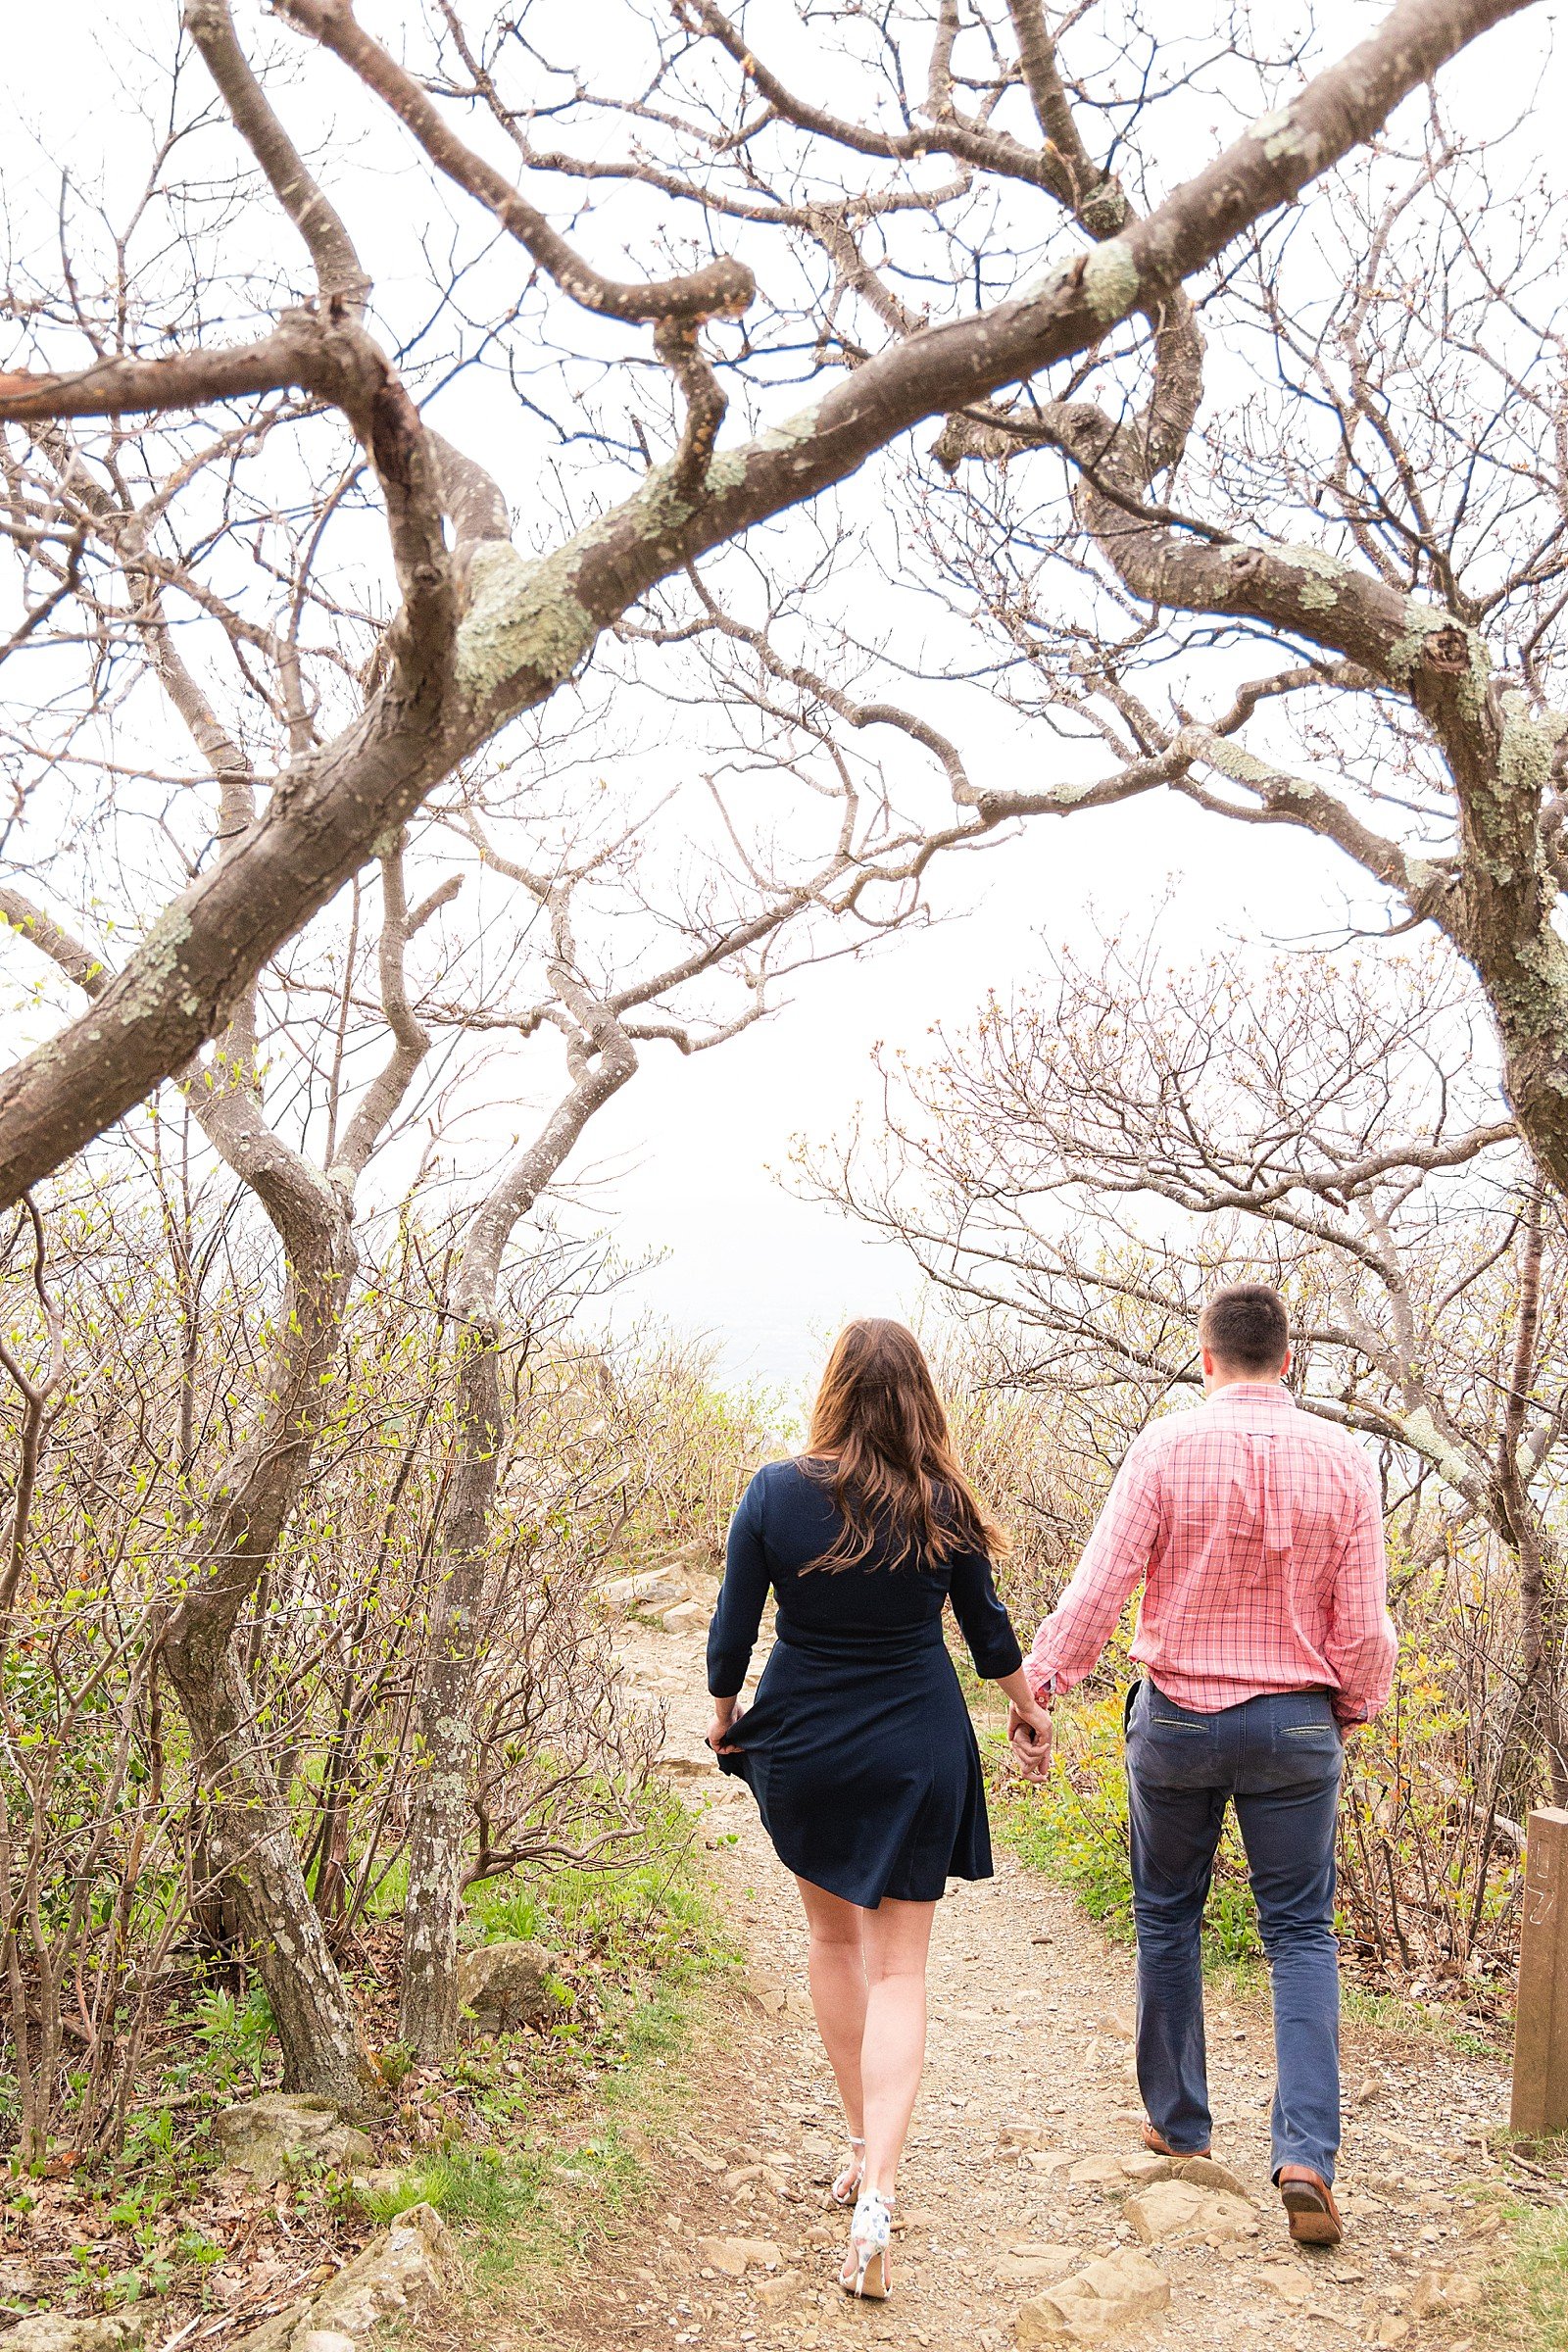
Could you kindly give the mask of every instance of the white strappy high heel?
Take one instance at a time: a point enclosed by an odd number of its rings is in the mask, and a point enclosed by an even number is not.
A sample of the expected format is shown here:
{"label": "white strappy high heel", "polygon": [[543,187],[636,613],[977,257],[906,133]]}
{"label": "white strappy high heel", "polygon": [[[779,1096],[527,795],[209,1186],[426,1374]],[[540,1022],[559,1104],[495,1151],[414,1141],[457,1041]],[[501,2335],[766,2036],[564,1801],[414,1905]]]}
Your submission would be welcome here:
{"label": "white strappy high heel", "polygon": [[848,2206],[854,2203],[858,2195],[864,2169],[864,2138],[848,2133],[849,2144],[852,2150],[858,2151],[831,2182],[830,2195],[837,2205]]}
{"label": "white strappy high heel", "polygon": [[890,2294],[889,2255],[892,2198],[874,2189],[864,2189],[857,2201],[852,2222],[849,2248],[839,2281],[845,2292],[859,2299],[886,2300]]}

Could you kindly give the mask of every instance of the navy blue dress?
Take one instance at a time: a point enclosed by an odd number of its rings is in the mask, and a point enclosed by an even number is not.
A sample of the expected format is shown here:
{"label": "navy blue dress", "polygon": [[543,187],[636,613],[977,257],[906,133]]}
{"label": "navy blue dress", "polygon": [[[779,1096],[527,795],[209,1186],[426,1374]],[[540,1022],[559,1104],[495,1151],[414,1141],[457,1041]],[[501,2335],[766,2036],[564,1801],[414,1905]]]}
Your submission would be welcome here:
{"label": "navy blue dress", "polygon": [[885,1546],[849,1569],[801,1571],[830,1548],[843,1525],[828,1484],[791,1460],[766,1465],[752,1481],[730,1526],[726,1570],[708,1646],[709,1688],[717,1696],[733,1696],[741,1690],[770,1588],[777,1594],[776,1639],[753,1703],[734,1727],[742,1754],[719,1757],[720,1768],[746,1778],[780,1860],[796,1875],[858,1906],[873,1908],[884,1898],[939,1900],[950,1876],[975,1880],[993,1875],[978,1745],[941,1627],[949,1596],[979,1675],[996,1680],[1016,1670],[1022,1655],[983,1550],[958,1550],[941,1564],[914,1558],[896,1565]]}

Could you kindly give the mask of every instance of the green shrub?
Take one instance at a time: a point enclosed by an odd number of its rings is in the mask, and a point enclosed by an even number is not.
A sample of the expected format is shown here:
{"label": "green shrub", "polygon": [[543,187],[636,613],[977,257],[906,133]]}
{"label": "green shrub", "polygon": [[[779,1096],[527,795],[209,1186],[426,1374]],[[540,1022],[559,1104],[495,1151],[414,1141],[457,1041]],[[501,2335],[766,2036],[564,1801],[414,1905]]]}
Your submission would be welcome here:
{"label": "green shrub", "polygon": [[273,2018],[265,1988],[253,1984],[243,2002],[225,1989],[214,1988],[200,1995],[194,2006],[190,2034],[203,2052],[219,2087],[227,2092],[243,2078],[260,2088],[266,2055],[274,2034]]}
{"label": "green shrub", "polygon": [[738,1956],[721,1932],[691,1870],[697,1825],[688,1809],[663,1786],[652,1783],[643,1794],[644,1820],[636,1865],[612,1868],[558,1868],[525,1886],[514,1878],[479,1884],[468,1890],[469,1939],[480,1943],[514,1938],[538,1942],[551,1952],[586,1951],[612,1968],[632,1967],[653,1972],[668,1984],[679,1984]]}
{"label": "green shrub", "polygon": [[[1122,1698],[1120,1693],[1058,1706],[1055,1719],[1057,1763],[1049,1782],[1040,1787],[1000,1778],[992,1794],[993,1828],[1002,1843],[1071,1891],[1087,1912],[1119,1939],[1132,1940],[1133,1927],[1126,1788],[1122,1736]],[[1226,1821],[1203,1923],[1206,1963],[1230,1964],[1258,1958],[1262,1948],[1245,1860],[1232,1821]]]}

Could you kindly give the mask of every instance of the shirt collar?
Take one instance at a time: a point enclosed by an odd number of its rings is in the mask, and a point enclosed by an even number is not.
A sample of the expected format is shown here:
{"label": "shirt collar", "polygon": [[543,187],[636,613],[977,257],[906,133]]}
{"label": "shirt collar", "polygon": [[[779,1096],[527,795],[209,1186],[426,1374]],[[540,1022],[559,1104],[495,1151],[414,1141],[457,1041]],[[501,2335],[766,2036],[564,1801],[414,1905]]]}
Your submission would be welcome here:
{"label": "shirt collar", "polygon": [[1270,1403],[1295,1411],[1297,1407],[1294,1399],[1279,1380],[1231,1382],[1204,1398],[1205,1406],[1213,1407],[1230,1400],[1251,1404]]}

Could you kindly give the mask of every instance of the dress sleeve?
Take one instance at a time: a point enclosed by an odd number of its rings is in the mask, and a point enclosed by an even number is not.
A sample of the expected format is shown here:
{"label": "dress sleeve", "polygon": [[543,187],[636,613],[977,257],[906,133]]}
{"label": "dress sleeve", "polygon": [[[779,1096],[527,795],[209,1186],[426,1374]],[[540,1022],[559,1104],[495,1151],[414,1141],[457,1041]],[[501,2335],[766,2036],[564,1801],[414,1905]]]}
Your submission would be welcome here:
{"label": "dress sleeve", "polygon": [[725,1572],[710,1632],[707,1654],[709,1690],[714,1696],[733,1697],[740,1692],[756,1642],[771,1580],[762,1542],[764,1473],[760,1472],[751,1482],[738,1506],[729,1530]]}
{"label": "dress sleeve", "polygon": [[1022,1653],[1007,1613],[997,1592],[990,1559],[983,1550],[967,1550],[955,1554],[949,1563],[950,1591],[954,1610],[978,1674],[984,1679],[996,1680],[1013,1673],[1022,1663]]}

